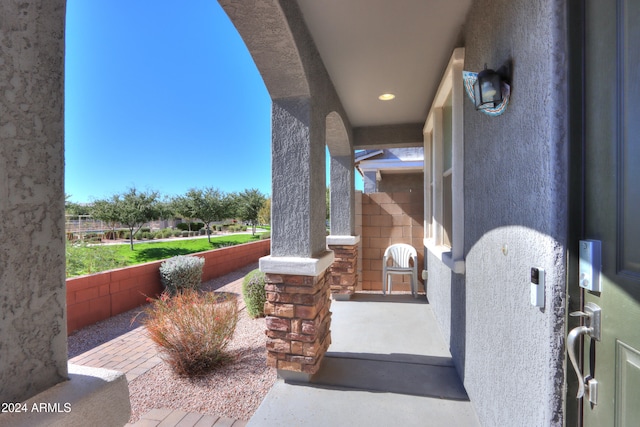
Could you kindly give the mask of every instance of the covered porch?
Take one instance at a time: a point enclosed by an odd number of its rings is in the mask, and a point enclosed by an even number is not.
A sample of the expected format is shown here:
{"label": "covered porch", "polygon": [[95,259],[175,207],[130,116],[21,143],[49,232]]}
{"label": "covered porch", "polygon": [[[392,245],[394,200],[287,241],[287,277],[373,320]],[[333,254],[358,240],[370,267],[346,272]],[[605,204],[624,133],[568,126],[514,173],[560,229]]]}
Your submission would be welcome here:
{"label": "covered porch", "polygon": [[[268,362],[291,382],[309,381],[294,392],[273,396],[257,414],[271,426],[280,415],[329,417],[328,401],[342,406],[349,415],[356,411],[330,390],[362,398],[363,418],[396,407],[403,416],[422,421],[431,402],[470,409],[451,409],[475,419],[466,393],[483,425],[564,425],[566,404],[564,353],[566,298],[569,176],[567,98],[567,1],[481,0],[381,2],[357,1],[219,0],[248,47],[272,98],[272,255],[261,260],[260,267],[268,276]],[[64,261],[64,0],[1,4],[14,41],[3,46],[3,76],[15,88],[2,104],[6,111],[1,120],[0,213],[4,238],[0,248],[3,310],[0,322],[1,394],[3,401],[23,401],[68,379]],[[424,147],[423,231],[417,245],[430,276],[426,291],[431,305],[358,301],[357,288],[358,248],[366,234],[357,230],[354,179],[354,150],[392,147]],[[513,62],[512,97],[507,112],[498,118],[483,115],[463,96],[460,71],[502,66],[505,61]],[[364,306],[382,320],[402,307],[403,317],[432,315],[436,322],[418,316],[411,322],[394,320],[375,328],[359,319]],[[545,269],[544,307],[530,304],[530,268]],[[331,236],[325,236],[326,146],[331,156]],[[366,373],[376,369],[390,378],[404,378],[408,366],[419,380],[413,389]],[[437,97],[448,61],[459,48],[458,71],[451,74],[449,90]],[[423,347],[414,340],[435,334],[438,329],[443,342]],[[380,347],[355,346],[365,334],[357,329],[362,325],[373,335],[363,343]],[[450,122],[451,144],[445,143],[442,125]],[[282,382],[273,391],[286,392],[295,386]],[[394,393],[377,390],[380,383],[396,388]],[[86,414],[100,417],[96,405]],[[449,378],[441,392],[439,377]],[[32,48],[26,59],[23,40]],[[435,103],[439,112],[429,115]],[[527,399],[517,398],[526,389]]]}
{"label": "covered porch", "polygon": [[451,355],[439,329],[432,310],[424,296],[415,299],[409,294],[396,294],[385,297],[378,293],[357,293],[348,301],[334,301],[331,306],[332,316],[332,342],[317,373],[306,383],[278,379],[247,426],[301,425],[309,426],[346,425],[387,426],[392,425],[439,425],[480,426],[469,398],[455,369]]}

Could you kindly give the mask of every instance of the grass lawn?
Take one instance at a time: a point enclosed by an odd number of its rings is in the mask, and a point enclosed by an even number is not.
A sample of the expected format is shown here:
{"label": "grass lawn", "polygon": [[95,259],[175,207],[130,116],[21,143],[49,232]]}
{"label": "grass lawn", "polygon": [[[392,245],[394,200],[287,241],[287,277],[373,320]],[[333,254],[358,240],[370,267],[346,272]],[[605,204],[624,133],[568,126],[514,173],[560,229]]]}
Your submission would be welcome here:
{"label": "grass lawn", "polygon": [[109,270],[154,261],[166,259],[179,255],[185,255],[259,240],[262,233],[258,233],[254,236],[247,234],[234,234],[212,237],[209,244],[207,237],[161,241],[148,241],[135,243],[133,252],[129,243],[110,245],[100,245],[74,244],[67,242],[66,247],[66,278]]}
{"label": "grass lawn", "polygon": [[132,265],[164,259],[179,255],[185,255],[198,252],[255,241],[259,239],[259,235],[253,236],[250,234],[233,234],[224,236],[212,237],[209,244],[207,237],[171,241],[135,243],[133,252],[128,244],[116,245],[110,246],[116,249],[118,255],[124,257],[127,261],[127,265]]}

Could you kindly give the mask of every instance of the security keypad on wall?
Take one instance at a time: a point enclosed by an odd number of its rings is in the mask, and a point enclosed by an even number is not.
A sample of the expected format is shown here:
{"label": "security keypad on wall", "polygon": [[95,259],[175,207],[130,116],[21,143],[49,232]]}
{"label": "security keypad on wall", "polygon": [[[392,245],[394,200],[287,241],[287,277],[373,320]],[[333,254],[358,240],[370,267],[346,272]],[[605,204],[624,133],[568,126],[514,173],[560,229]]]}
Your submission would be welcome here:
{"label": "security keypad on wall", "polygon": [[602,267],[601,246],[601,242],[596,240],[581,240],[579,243],[580,246],[579,251],[579,286],[593,292],[601,292],[601,287],[600,272]]}

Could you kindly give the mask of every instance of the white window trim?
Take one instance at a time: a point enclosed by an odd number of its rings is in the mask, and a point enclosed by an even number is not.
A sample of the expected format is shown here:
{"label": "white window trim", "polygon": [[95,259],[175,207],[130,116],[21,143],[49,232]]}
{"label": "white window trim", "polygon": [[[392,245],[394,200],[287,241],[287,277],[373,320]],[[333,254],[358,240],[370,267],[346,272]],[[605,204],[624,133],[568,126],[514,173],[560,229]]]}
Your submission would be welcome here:
{"label": "white window trim", "polygon": [[[462,77],[462,73],[464,62],[464,48],[457,48],[453,52],[440,84],[427,118],[423,129],[425,162],[424,163],[425,188],[424,225],[424,246],[455,273],[464,274],[465,270],[464,249],[464,128],[463,103],[464,91]],[[442,180],[443,176],[442,155],[442,109],[450,93],[452,98],[452,229],[450,238],[451,248],[438,244],[441,240],[442,225],[437,223],[435,217],[442,217]],[[430,182],[433,182],[432,198],[428,199]],[[435,139],[435,155],[432,151],[432,143]]]}

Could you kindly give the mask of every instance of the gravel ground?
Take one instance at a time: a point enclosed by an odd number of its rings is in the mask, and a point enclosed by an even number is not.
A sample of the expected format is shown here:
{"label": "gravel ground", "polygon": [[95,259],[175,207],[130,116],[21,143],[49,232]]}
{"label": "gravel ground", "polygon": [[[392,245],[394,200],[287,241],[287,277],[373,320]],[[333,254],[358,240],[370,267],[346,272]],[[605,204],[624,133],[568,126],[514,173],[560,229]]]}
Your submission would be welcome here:
{"label": "gravel ground", "polygon": [[[145,413],[154,408],[167,408],[223,416],[234,419],[249,420],[273,385],[276,380],[276,370],[266,367],[265,334],[265,319],[250,319],[243,304],[241,294],[241,283],[232,283],[241,278],[258,265],[254,264],[235,272],[203,284],[203,289],[232,292],[238,295],[241,309],[239,319],[234,336],[227,349],[234,356],[234,361],[205,376],[192,379],[177,377],[166,364],[162,363],[135,379],[129,384],[129,388],[132,411],[130,422],[135,422]],[[69,337],[68,344],[70,358],[127,332],[139,325],[131,320],[141,309],[135,309],[83,329]]]}

